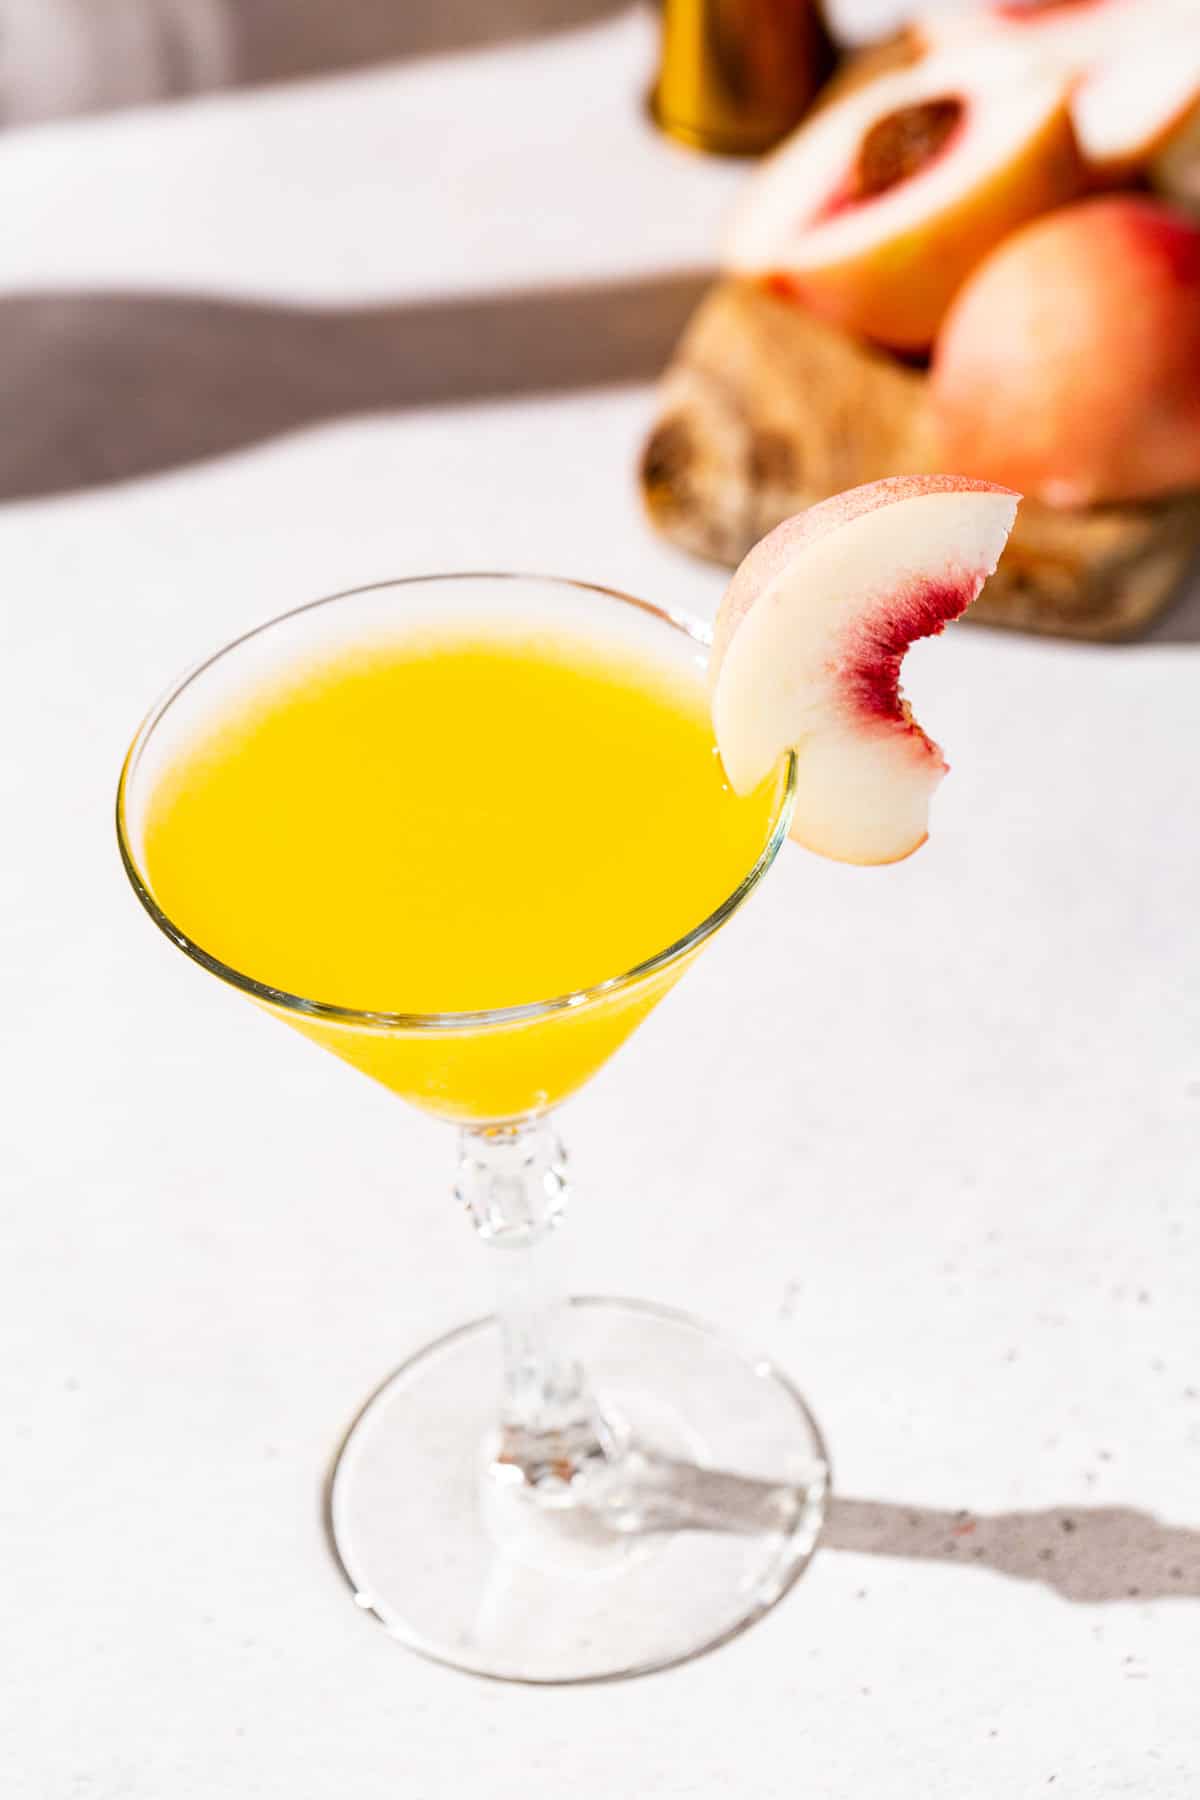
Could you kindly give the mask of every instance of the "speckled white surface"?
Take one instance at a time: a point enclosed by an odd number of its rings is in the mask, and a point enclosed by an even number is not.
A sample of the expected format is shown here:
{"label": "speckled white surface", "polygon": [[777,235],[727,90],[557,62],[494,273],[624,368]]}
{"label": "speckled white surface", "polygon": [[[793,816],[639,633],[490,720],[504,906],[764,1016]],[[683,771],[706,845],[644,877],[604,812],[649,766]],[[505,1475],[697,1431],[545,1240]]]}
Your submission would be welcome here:
{"label": "speckled white surface", "polygon": [[[635,388],[348,419],[137,483],[0,507],[7,1071],[0,1302],[4,1631],[0,1632],[0,1788],[22,1800],[516,1796],[973,1800],[1191,1800],[1200,1789],[1200,1038],[1199,882],[1200,648],[1182,643],[1095,652],[960,630],[913,656],[909,691],[954,761],[927,850],[894,871],[852,872],[789,852],[759,899],[564,1118],[580,1180],[571,1237],[582,1284],[682,1304],[759,1340],[800,1378],[832,1441],[839,1497],[826,1546],[795,1593],[754,1632],[693,1666],[623,1687],[540,1693],[481,1684],[408,1657],[353,1610],[323,1546],[318,1498],[327,1457],[361,1397],[411,1347],[486,1305],[485,1269],[447,1195],[450,1136],[205,980],[156,938],[124,887],[109,822],[117,761],[146,702],[192,656],[297,599],[389,573],[479,563],[557,568],[710,612],[721,580],[656,543],[637,515],[632,468],[652,396]],[[653,49],[637,17],[536,47],[43,130],[0,143],[0,281],[5,291],[102,285],[351,302],[703,264],[736,174],[660,144],[634,110]],[[416,177],[436,114],[464,182],[451,218]]]}

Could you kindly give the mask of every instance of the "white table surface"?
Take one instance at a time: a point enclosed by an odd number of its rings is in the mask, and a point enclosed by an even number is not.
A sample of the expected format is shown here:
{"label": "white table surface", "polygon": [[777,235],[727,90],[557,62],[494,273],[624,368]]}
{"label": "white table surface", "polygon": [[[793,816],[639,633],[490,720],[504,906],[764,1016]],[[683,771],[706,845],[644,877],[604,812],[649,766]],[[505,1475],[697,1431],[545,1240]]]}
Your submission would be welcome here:
{"label": "white table surface", "polygon": [[[155,430],[191,377],[183,351],[155,361],[153,322],[185,301],[233,301],[233,337],[255,308],[395,309],[437,298],[702,268],[740,173],[665,145],[637,109],[654,53],[649,20],[633,14],[538,43],[30,130],[0,141],[0,327],[8,469],[34,491],[1,507],[6,1066],[0,1288],[1,1791],[28,1800],[554,1795],[939,1800],[1193,1798],[1200,1787],[1200,1047],[1198,989],[1200,653],[1186,608],[1149,646],[1093,651],[961,628],[911,657],[909,692],[954,762],[925,851],[888,872],[850,871],[789,851],[757,902],[564,1117],[580,1181],[570,1236],[581,1285],[679,1303],[756,1340],[796,1374],[829,1433],[838,1493],[826,1544],[798,1589],[764,1623],[714,1656],[637,1683],[548,1693],[481,1683],[408,1656],[351,1606],[321,1538],[321,1478],[340,1432],[369,1388],[415,1345],[487,1305],[485,1261],[447,1195],[451,1136],[208,981],[158,939],[125,888],[110,813],[119,755],[149,699],[195,654],[297,600],[392,573],[505,563],[577,573],[710,614],[722,580],[656,541],[638,514],[633,467],[653,396],[642,383],[429,406],[326,407],[292,431],[154,472]],[[82,430],[71,397],[95,378],[103,410]],[[59,451],[80,487],[50,478]]]}

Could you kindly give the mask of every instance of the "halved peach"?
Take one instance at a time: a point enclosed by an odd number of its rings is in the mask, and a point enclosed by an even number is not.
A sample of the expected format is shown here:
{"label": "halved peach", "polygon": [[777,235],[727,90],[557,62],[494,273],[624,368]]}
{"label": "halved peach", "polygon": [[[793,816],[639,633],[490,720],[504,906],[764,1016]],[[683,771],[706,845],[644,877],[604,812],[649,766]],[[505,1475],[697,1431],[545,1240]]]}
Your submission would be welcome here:
{"label": "halved peach", "polygon": [[1191,127],[1200,113],[1200,11],[1191,30],[1160,37],[1097,66],[1084,76],[1072,97],[1072,117],[1081,152],[1095,175],[1102,181],[1121,180],[1138,172],[1167,150],[1177,136]]}
{"label": "halved peach", "polygon": [[730,234],[725,262],[733,272],[764,278],[851,330],[896,348],[919,351],[928,347],[956,290],[990,248],[1019,224],[1077,195],[1085,180],[1068,115],[1069,86],[1062,77],[1033,75],[1024,58],[933,59],[875,81],[823,109],[802,126],[754,177]]}
{"label": "halved peach", "polygon": [[930,796],[947,770],[941,752],[919,726],[899,691],[900,663],[911,642],[940,632],[970,604],[997,563],[1015,517],[1018,495],[990,483],[943,476],[891,478],[847,491],[787,521],[756,545],[737,570],[719,609],[710,667],[713,720],[719,752],[733,789],[746,792],[762,781],[789,747],[797,752],[797,795],[791,836],[810,849],[836,860],[869,865],[901,860],[926,841]]}
{"label": "halved peach", "polygon": [[932,9],[921,15],[912,28],[920,47],[932,53],[985,45],[990,49],[1002,46],[1027,52],[1043,67],[1051,62],[1072,72],[1079,72],[1124,42],[1144,37],[1148,18],[1177,8],[1180,0],[1026,0],[1022,3]]}

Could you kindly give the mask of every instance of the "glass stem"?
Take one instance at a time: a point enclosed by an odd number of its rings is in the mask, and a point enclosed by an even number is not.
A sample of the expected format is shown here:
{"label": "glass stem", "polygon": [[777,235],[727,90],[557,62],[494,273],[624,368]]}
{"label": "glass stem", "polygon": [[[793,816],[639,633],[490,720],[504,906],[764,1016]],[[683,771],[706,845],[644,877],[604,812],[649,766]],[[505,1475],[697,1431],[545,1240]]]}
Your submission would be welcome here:
{"label": "glass stem", "polygon": [[515,1485],[519,1483],[545,1501],[570,1500],[572,1482],[613,1455],[617,1445],[599,1411],[582,1368],[571,1352],[569,1304],[559,1277],[557,1231],[568,1197],[565,1150],[551,1124],[542,1120],[507,1126],[463,1130],[456,1189],[481,1240],[492,1251],[497,1295],[496,1314],[502,1340],[502,1390],[499,1428],[492,1456],[493,1472]]}

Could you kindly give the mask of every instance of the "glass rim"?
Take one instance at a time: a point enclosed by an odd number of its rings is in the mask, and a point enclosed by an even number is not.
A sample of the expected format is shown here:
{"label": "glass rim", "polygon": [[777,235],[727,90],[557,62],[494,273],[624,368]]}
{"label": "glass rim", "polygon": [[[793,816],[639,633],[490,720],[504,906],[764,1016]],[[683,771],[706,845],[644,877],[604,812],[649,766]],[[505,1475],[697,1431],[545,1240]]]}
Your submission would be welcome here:
{"label": "glass rim", "polygon": [[687,933],[624,972],[555,997],[491,1009],[438,1013],[412,1013],[375,1011],[310,999],[270,985],[231,966],[192,939],[158,904],[134,854],[128,830],[127,803],[129,783],[157,725],[186,690],[216,664],[254,638],[316,609],[387,589],[463,581],[528,582],[593,594],[628,605],[678,630],[703,648],[711,645],[712,629],[678,610],[659,606],[615,588],[567,577],[529,571],[463,570],[398,577],[360,585],[311,600],[251,627],[187,668],[160,696],[143,719],[122,762],[116,797],[116,832],[122,863],[135,894],[154,923],[179,950],[219,979],[265,1005],[329,1024],[381,1032],[467,1032],[532,1022],[613,997],[665,970],[708,939],[748,897],[773,863],[788,835],[796,782],[796,753],[788,752],[784,790],[769,838],[751,868],[727,897]]}

